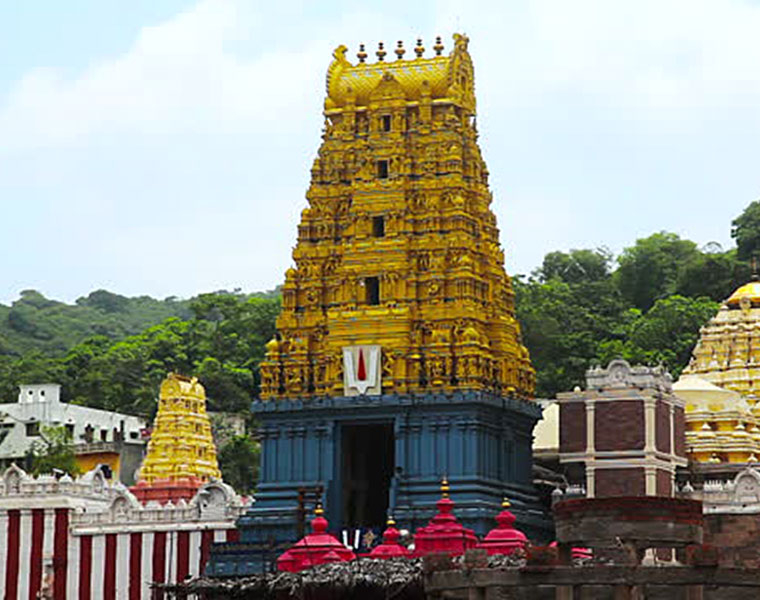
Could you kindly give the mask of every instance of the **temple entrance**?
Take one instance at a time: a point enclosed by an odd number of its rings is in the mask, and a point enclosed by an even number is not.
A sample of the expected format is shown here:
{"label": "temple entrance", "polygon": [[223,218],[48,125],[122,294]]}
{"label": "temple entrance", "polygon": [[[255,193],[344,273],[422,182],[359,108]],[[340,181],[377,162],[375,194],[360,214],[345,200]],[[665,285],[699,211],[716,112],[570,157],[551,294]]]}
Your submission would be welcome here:
{"label": "temple entrance", "polygon": [[393,426],[390,422],[365,425],[347,425],[342,427],[342,497],[343,527],[350,528],[382,527],[386,524],[390,485],[395,463]]}

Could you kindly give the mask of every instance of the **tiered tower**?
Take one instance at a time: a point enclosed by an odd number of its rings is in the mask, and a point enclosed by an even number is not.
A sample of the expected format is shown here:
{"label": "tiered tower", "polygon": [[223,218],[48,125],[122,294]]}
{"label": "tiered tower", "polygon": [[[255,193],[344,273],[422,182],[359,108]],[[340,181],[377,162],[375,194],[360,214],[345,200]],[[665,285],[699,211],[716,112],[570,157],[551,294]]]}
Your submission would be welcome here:
{"label": "tiered tower", "polygon": [[737,289],[723,304],[714,318],[703,327],[690,363],[684,371],[684,376],[675,386],[676,392],[686,400],[687,446],[691,460],[713,464],[756,462],[760,456],[760,348],[760,281],[753,280]]}
{"label": "tiered tower", "polygon": [[343,348],[366,344],[382,346],[376,392],[393,393],[482,390],[530,399],[534,389],[534,373],[515,318],[513,290],[506,272],[488,185],[488,172],[477,144],[473,68],[464,36],[456,35],[453,53],[443,57],[439,38],[433,58],[423,59],[421,41],[415,49],[415,60],[403,60],[405,51],[399,42],[396,61],[386,62],[385,49],[377,50],[378,63],[368,64],[363,49],[355,66],[347,60],[345,46],[338,47],[328,71],[323,142],[312,168],[312,177],[293,255],[295,267],[288,270],[283,288],[283,308],[277,322],[279,336],[268,345],[267,360],[261,365],[262,399],[326,397],[344,394]]}
{"label": "tiered tower", "polygon": [[158,409],[146,455],[137,475],[137,482],[132,491],[143,503],[153,500],[164,503],[170,500],[174,502],[180,499],[190,500],[199,488],[213,478],[221,478],[209,418],[206,411],[205,389],[196,379],[170,373],[161,385]]}
{"label": "tiered tower", "polygon": [[[446,56],[439,37],[428,59],[419,39],[410,60],[400,41],[392,61],[381,43],[372,65],[362,45],[352,65],[344,45],[336,49],[328,70],[323,141],[314,163],[293,257],[296,265],[286,272],[277,337],[268,343],[266,359],[261,366],[261,397],[252,407],[261,424],[262,464],[255,505],[240,521],[241,539],[265,551],[274,542],[293,543],[310,507],[304,500],[322,494],[331,527],[353,530],[372,526],[379,535],[391,510],[402,528],[415,528],[434,515],[438,483],[444,474],[457,486],[460,520],[481,534],[487,531],[505,493],[514,499],[517,516],[533,534],[547,525],[534,499],[531,470],[531,431],[541,411],[533,401],[534,371],[520,337],[510,279],[505,273],[486,167],[477,144],[473,67],[465,35],[455,35],[453,50]],[[237,568],[220,560],[210,568],[219,575]]]}

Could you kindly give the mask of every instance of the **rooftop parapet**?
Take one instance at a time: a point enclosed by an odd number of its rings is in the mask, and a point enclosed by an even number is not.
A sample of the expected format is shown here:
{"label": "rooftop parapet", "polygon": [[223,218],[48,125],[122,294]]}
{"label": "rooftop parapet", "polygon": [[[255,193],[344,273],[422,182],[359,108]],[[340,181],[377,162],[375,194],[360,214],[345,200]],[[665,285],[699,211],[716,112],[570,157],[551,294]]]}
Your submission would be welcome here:
{"label": "rooftop parapet", "polygon": [[403,59],[406,52],[402,41],[398,41],[394,52],[397,59],[386,61],[387,51],[381,41],[376,52],[377,61],[373,63],[366,62],[368,55],[362,43],[357,54],[358,63],[352,64],[346,56],[348,48],[343,45],[337,47],[333,53],[333,60],[328,69],[326,85],[327,95],[325,102],[325,112],[348,107],[365,107],[372,104],[373,98],[378,92],[387,93],[388,89],[382,90],[381,85],[392,90],[401,102],[417,102],[427,100],[447,100],[475,112],[475,106],[473,65],[468,50],[469,37],[461,34],[453,34],[454,47],[448,56],[443,55],[444,47],[440,37],[436,38],[433,57],[424,58],[425,49],[420,38],[414,48],[415,57],[409,60]]}

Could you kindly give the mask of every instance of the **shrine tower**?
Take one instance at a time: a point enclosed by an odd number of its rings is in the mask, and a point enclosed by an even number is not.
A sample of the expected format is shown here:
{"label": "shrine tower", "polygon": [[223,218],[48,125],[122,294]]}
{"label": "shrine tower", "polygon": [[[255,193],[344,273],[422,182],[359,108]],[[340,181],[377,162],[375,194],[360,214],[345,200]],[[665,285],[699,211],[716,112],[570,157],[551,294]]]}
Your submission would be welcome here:
{"label": "shrine tower", "polygon": [[488,530],[505,494],[511,497],[521,528],[536,534],[546,525],[532,489],[531,440],[540,409],[533,401],[534,372],[515,317],[514,294],[506,271],[488,183],[488,172],[477,143],[473,66],[466,36],[455,34],[453,49],[446,55],[440,37],[427,58],[420,39],[410,52],[400,43],[389,53],[381,43],[371,64],[362,44],[355,63],[349,62],[346,46],[337,47],[328,70],[322,143],[314,162],[293,256],[295,265],[286,272],[276,338],[270,341],[261,368],[261,398],[252,404],[261,426],[262,464],[255,505],[239,522],[242,542],[293,541],[309,507],[298,501],[321,491],[328,519],[335,529],[374,527],[381,532],[390,510],[401,528],[414,528],[434,515],[440,478],[445,474],[459,492],[456,498],[460,520],[480,534]]}
{"label": "shrine tower", "polygon": [[695,462],[708,464],[713,472],[723,471],[726,466],[733,465],[726,472],[737,471],[748,463],[757,463],[760,456],[760,344],[760,282],[756,278],[739,288],[723,303],[718,312],[700,331],[700,337],[689,364],[675,387],[676,391],[686,402],[686,441],[690,459]]}
{"label": "shrine tower", "polygon": [[221,479],[209,418],[206,409],[205,389],[196,379],[170,373],[161,384],[158,409],[146,455],[136,477],[138,483],[130,489],[143,504],[154,500],[163,504],[170,500],[174,503],[181,499],[188,501],[195,496],[198,489],[213,478]]}

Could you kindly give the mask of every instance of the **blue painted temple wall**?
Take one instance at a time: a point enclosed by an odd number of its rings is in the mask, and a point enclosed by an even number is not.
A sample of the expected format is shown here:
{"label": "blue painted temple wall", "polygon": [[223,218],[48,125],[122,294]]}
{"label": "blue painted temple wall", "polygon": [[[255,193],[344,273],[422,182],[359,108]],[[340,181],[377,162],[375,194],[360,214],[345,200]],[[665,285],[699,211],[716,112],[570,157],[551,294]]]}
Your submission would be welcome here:
{"label": "blue painted temple wall", "polygon": [[508,495],[520,528],[533,538],[544,538],[551,525],[538,504],[532,484],[532,431],[541,409],[533,403],[480,392],[458,392],[447,394],[365,396],[299,400],[256,401],[252,408],[260,424],[262,462],[255,503],[239,521],[240,544],[217,548],[207,570],[211,575],[240,574],[265,569],[280,550],[298,540],[298,490],[322,487],[325,512],[333,532],[343,529],[342,433],[345,425],[392,424],[395,466],[401,469],[391,479],[388,504],[399,526],[413,531],[433,516],[442,476],[448,476],[457,518],[481,536],[492,528],[503,497]]}

